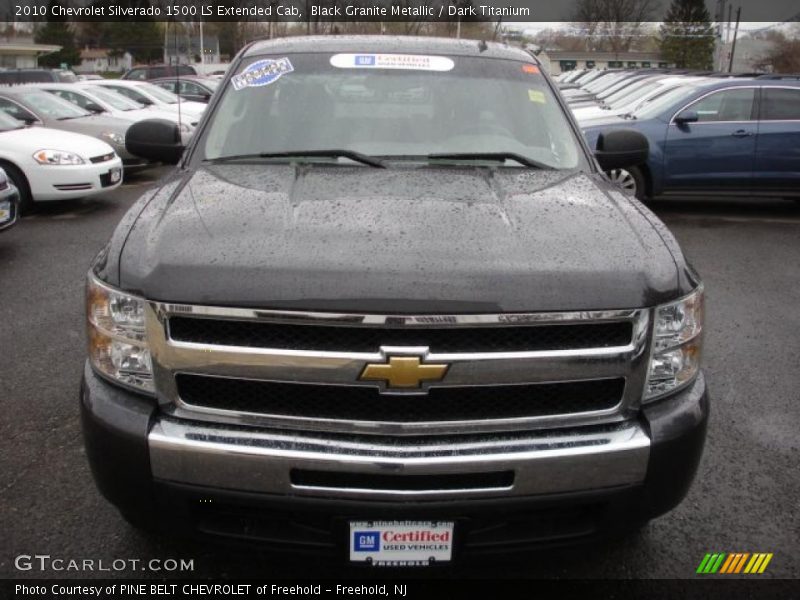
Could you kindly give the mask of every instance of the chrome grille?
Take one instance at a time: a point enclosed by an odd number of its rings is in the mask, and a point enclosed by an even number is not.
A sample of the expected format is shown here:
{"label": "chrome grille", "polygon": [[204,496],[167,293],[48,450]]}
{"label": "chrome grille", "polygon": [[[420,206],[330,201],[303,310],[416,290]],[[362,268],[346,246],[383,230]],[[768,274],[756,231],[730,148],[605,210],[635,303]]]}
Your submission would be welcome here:
{"label": "chrome grille", "polygon": [[343,349],[354,352],[378,352],[381,346],[425,346],[432,352],[503,352],[597,348],[627,345],[631,340],[632,324],[628,322],[525,325],[507,325],[495,327],[446,327],[399,327],[383,326],[367,327],[332,325],[321,326],[199,318],[174,317],[169,319],[169,334],[171,339],[178,341],[231,346],[304,350],[335,351]]}
{"label": "chrome grille", "polygon": [[[635,414],[643,386],[649,343],[650,310],[633,310],[487,315],[363,315],[241,309],[151,302],[148,306],[147,321],[156,387],[162,411],[176,418],[307,431],[397,435],[494,432],[624,421]],[[442,381],[425,382],[413,390],[386,390],[379,382],[360,379],[366,365],[404,354],[416,355],[425,363],[444,363],[449,366]]]}

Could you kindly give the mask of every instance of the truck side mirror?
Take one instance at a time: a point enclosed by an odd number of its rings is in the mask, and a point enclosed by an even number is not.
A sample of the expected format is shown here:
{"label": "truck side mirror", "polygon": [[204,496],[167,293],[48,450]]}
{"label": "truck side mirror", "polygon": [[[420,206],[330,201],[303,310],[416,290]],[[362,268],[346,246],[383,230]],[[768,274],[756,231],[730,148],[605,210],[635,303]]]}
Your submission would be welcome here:
{"label": "truck side mirror", "polygon": [[595,156],[602,170],[606,171],[616,169],[633,167],[646,162],[649,155],[649,143],[646,137],[638,131],[623,129],[600,133],[597,140]]}
{"label": "truck side mirror", "polygon": [[177,164],[181,158],[184,148],[179,128],[177,124],[171,121],[163,119],[146,119],[133,124],[126,130],[125,143],[126,149],[132,154],[149,160],[171,164]]}
{"label": "truck side mirror", "polygon": [[699,115],[696,111],[692,110],[684,110],[674,118],[674,122],[680,125],[685,124],[697,122],[699,121]]}

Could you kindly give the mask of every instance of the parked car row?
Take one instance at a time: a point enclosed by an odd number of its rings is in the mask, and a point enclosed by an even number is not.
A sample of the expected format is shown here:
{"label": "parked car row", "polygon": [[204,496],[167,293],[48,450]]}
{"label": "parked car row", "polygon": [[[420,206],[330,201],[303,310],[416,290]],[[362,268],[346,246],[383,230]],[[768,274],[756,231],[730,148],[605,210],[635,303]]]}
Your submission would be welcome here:
{"label": "parked car row", "polygon": [[696,194],[757,195],[800,198],[800,81],[797,76],[742,74],[737,75],[653,69],[592,71],[565,74],[557,81],[590,146],[594,147],[600,135],[612,130],[631,129],[640,132],[648,139],[650,149],[648,161],[636,167],[608,171],[610,178],[642,200],[669,194]]}
{"label": "parked car row", "polygon": [[[146,168],[155,164],[130,152],[126,146],[126,135],[130,125],[144,120],[155,119],[170,121],[178,126],[182,144],[188,143],[206,107],[205,103],[187,100],[158,85],[144,81],[99,79],[65,83],[55,78],[37,76],[37,82],[0,86],[0,165],[19,198],[13,209],[5,207],[5,200],[0,200],[0,228],[7,213],[16,215],[16,205],[22,213],[33,211],[36,202],[89,196],[120,185],[124,172]],[[0,187],[0,197],[4,197],[4,188]]]}

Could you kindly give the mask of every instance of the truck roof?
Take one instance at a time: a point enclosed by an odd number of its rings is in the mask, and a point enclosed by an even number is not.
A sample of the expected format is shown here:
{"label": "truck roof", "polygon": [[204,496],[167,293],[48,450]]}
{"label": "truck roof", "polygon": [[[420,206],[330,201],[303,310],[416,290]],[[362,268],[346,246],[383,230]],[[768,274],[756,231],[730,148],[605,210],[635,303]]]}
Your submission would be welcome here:
{"label": "truck roof", "polygon": [[395,36],[365,35],[361,36],[348,35],[346,36],[303,36],[280,38],[255,42],[245,51],[244,56],[249,57],[263,54],[286,53],[387,53],[436,54],[454,56],[470,56],[506,59],[539,63],[532,55],[520,48],[501,43],[473,40],[433,37]]}

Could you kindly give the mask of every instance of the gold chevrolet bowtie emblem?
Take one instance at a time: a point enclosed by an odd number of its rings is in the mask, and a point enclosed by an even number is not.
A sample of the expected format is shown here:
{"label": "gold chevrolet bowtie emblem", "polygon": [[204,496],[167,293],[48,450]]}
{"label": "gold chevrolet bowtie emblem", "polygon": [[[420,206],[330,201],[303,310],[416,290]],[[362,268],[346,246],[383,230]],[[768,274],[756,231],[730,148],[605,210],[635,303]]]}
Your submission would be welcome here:
{"label": "gold chevrolet bowtie emblem", "polygon": [[372,363],[366,365],[359,379],[364,380],[386,381],[386,388],[420,388],[422,381],[442,381],[450,365],[444,364],[422,364],[419,357],[400,357],[394,356],[389,358],[388,363]]}

